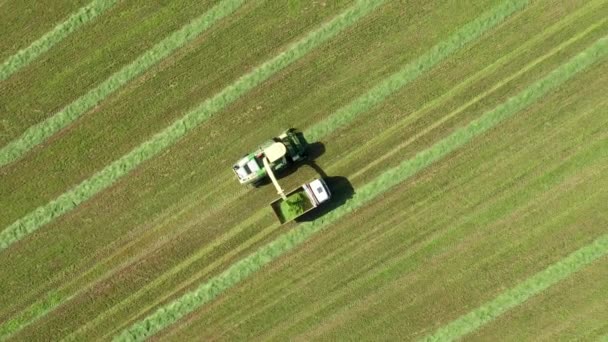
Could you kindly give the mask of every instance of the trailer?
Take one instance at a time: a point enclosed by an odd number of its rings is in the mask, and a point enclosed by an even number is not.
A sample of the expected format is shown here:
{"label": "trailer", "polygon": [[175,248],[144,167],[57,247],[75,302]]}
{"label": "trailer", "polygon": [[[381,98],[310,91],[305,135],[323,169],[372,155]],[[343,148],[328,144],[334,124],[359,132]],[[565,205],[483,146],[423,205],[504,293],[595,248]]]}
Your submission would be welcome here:
{"label": "trailer", "polygon": [[331,198],[331,193],[325,181],[321,178],[315,179],[300,186],[285,194],[278,192],[282,196],[270,203],[270,205],[275,215],[281,224],[289,222],[303,215],[317,207]]}

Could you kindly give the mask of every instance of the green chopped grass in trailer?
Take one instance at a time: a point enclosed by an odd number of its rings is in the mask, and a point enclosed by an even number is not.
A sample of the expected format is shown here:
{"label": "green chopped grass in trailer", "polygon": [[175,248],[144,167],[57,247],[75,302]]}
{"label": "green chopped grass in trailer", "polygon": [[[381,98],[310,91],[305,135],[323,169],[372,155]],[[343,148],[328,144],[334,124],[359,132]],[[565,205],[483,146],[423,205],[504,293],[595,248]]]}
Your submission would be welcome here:
{"label": "green chopped grass in trailer", "polygon": [[312,208],[313,206],[310,200],[307,196],[303,188],[299,188],[287,195],[287,201],[280,199],[276,201],[271,204],[281,223],[284,223],[292,220],[301,215]]}

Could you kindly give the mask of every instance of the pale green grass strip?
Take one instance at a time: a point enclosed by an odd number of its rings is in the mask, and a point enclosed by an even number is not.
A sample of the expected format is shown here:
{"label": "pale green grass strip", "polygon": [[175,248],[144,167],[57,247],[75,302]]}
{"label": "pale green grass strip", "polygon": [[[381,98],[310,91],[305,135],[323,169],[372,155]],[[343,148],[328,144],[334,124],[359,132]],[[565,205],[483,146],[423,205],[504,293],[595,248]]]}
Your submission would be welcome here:
{"label": "pale green grass strip", "polygon": [[56,292],[52,292],[42,301],[32,305],[15,317],[2,324],[0,327],[0,341],[4,340],[14,333],[18,331],[27,325],[31,324],[32,322],[45,315],[67,299]]}
{"label": "pale green grass strip", "polygon": [[458,30],[447,39],[434,46],[427,52],[414,61],[410,63],[362,96],[341,109],[331,116],[311,127],[306,133],[309,141],[316,141],[339,128],[352,122],[359,114],[368,110],[385,100],[385,99],[452,54],[478,38],[487,31],[493,28],[515,12],[524,8],[530,0],[517,0],[504,2]]}
{"label": "pale green grass strip", "polygon": [[[365,94],[336,112],[327,120],[323,121],[303,133],[313,142],[332,132],[340,126],[350,121],[358,114],[368,110],[371,106],[380,102],[396,90],[421,74],[458,49],[464,46],[469,42],[477,38],[486,31],[504,21],[507,17],[525,6],[529,1],[507,1],[482,14],[473,21],[465,25],[445,40],[433,47],[419,59],[407,65],[400,71],[394,74]],[[164,274],[135,293],[134,297],[143,294],[149,289],[167,280],[175,273],[199,259],[210,249],[206,248],[190,257],[170,272]],[[123,302],[97,318],[109,315],[114,311],[130,304],[127,300]],[[231,231],[220,240],[217,244],[228,239],[240,231],[235,229]]]}
{"label": "pale green grass strip", "polygon": [[23,134],[0,149],[0,167],[17,160],[33,148],[60,130],[64,128],[130,81],[156,64],[187,43],[191,41],[218,21],[232,13],[242,5],[245,0],[224,0],[202,15],[193,20],[179,30],[174,32],[145,52],[132,62],[116,72],[103,82],[49,118],[27,129]]}
{"label": "pale green grass strip", "polygon": [[[395,84],[395,80],[403,81],[404,70],[408,76],[404,83],[423,72],[416,67],[423,61],[434,59],[435,54],[427,53],[416,62],[410,64],[403,68],[401,72],[394,74],[367,93],[352,102],[347,106],[333,114],[329,120],[322,121],[311,130],[307,130],[303,133],[312,141],[318,140],[323,136],[332,132],[338,127],[332,123],[339,122],[344,125],[345,121],[330,119],[345,116],[348,121],[355,115],[368,109],[369,107],[359,105],[367,98],[374,98],[378,103],[387,96],[386,91],[393,92],[401,83]],[[439,46],[464,46],[463,42],[456,40],[465,32],[476,38],[484,31],[496,26],[516,10],[521,8],[520,4],[528,1],[508,1],[481,15],[474,21],[464,26],[449,38],[429,50],[432,52],[437,51]],[[166,281],[176,273],[200,259],[210,250],[239,233],[240,229],[233,229],[217,241],[191,256],[176,267],[148,284],[132,295],[137,297],[146,293],[148,289]],[[124,301],[96,318],[100,319],[129,304],[129,301]],[[255,241],[250,241],[232,252],[236,253]],[[413,76],[409,76],[412,69],[417,73]],[[453,48],[448,53],[454,52]],[[156,304],[151,302],[152,307]],[[209,269],[214,268],[209,265]],[[443,57],[448,56],[444,53]],[[242,224],[238,226],[247,226]]]}
{"label": "pale green grass strip", "polygon": [[461,317],[441,328],[433,334],[423,339],[425,341],[451,341],[462,337],[472,332],[487,323],[495,319],[510,309],[523,303],[531,297],[536,295],[569,276],[596,260],[608,254],[608,233],[597,239],[592,243],[574,252],[568,256],[528,279],[475,310]]}
{"label": "pale green grass strip", "polygon": [[237,81],[206,101],[164,130],[78,185],[49,203],[38,208],[10,225],[0,233],[0,251],[63,214],[71,210],[104,189],[108,187],[140,164],[156,155],[176,142],[198,125],[276,73],[302,57],[317,46],[333,37],[382,4],[385,0],[361,0],[330,21],[289,47],[277,56],[261,65],[251,72],[241,77]]}
{"label": "pale green grass strip", "polygon": [[94,0],[89,4],[81,8],[70,16],[67,20],[59,24],[29,46],[19,51],[14,55],[5,60],[0,67],[0,81],[4,80],[20,69],[26,66],[32,61],[55,45],[81,26],[87,23],[114,5],[118,0]]}
{"label": "pale green grass strip", "polygon": [[319,219],[309,224],[302,224],[234,264],[217,276],[157,311],[115,337],[116,341],[140,341],[149,337],[180,319],[216,297],[221,293],[235,285],[278,257],[296,247],[314,234],[345,215],[361,207],[381,194],[412,176],[495,126],[502,121],[530,105],[608,53],[608,40],[604,37],[592,46],[523,91],[464,127],[459,129],[429,148],[420,152],[416,156],[385,172],[369,183],[357,190],[353,198],[343,205]]}

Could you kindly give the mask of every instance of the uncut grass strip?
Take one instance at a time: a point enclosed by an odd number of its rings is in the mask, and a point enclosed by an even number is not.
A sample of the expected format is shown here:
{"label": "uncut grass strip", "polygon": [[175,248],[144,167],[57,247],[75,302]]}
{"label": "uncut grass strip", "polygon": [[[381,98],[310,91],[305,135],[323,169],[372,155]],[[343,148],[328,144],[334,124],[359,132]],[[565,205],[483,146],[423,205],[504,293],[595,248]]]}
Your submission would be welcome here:
{"label": "uncut grass strip", "polygon": [[570,276],[598,259],[605,257],[608,253],[608,234],[603,234],[592,243],[579,249],[568,256],[535,275],[471,312],[455,320],[423,339],[423,341],[448,341],[460,338],[474,331],[485,324],[495,319],[510,309],[517,306],[562,280]]}
{"label": "uncut grass strip", "polygon": [[364,241],[366,241],[366,238],[361,239]]}
{"label": "uncut grass strip", "polygon": [[222,273],[199,287],[160,309],[145,319],[133,325],[114,339],[120,341],[143,340],[172,324],[249,276],[275,259],[305,241],[311,236],[343,216],[357,209],[381,194],[467,143],[477,136],[491,129],[507,118],[525,108],[565,82],[579,72],[605,56],[608,52],[608,38],[602,38],[590,47],[504,103],[425,150],[421,151],[414,157],[389,170],[359,189],[347,203],[314,222],[301,225],[298,230],[293,230],[281,236],[249,256],[235,263]]}
{"label": "uncut grass strip", "polygon": [[145,161],[155,156],[179,140],[194,128],[225,107],[278,72],[302,57],[316,47],[325,42],[353,24],[382,4],[385,0],[361,0],[333,19],[294,44],[272,59],[264,63],[215,95],[153,137],[67,192],[61,195],[47,204],[36,209],[7,227],[0,234],[0,251],[58,217],[73,209],[110,185]]}
{"label": "uncut grass strip", "polygon": [[432,47],[429,51],[388,78],[365,94],[341,109],[333,115],[310,128],[306,132],[306,136],[312,141],[317,141],[339,128],[344,126],[353,121],[359,114],[372,108],[428,70],[432,68],[452,54],[462,48],[502,22],[514,13],[523,9],[529,4],[529,0],[517,0],[515,1],[507,1],[486,12],[482,16],[466,25],[445,40]]}
{"label": "uncut grass strip", "polygon": [[[257,302],[253,302],[255,303],[252,303],[247,306],[243,307],[243,312],[248,312],[248,310],[258,309],[261,303]],[[301,269],[298,267],[304,267],[308,268],[309,266],[313,269],[318,266],[313,264],[309,264],[308,262],[303,265],[296,266],[298,265],[293,265],[289,266],[296,269]],[[279,284],[272,287],[277,287],[282,289],[291,288],[291,284],[284,282],[282,283],[277,283]],[[337,259],[339,260],[335,260],[331,259],[333,260],[335,264],[339,265],[343,263],[343,260]],[[211,324],[215,325],[216,324],[221,325],[223,324],[219,323],[215,322],[207,322],[204,324]],[[397,242],[398,241],[402,241],[404,237],[400,238],[395,237]],[[485,174],[485,172],[481,171],[476,173],[476,174],[481,175]],[[325,233],[323,234],[332,234],[333,232],[334,231],[329,231]],[[230,308],[227,308],[227,312],[233,313]],[[298,253],[302,253],[307,254],[307,252],[303,252],[302,250],[299,250]],[[303,288],[309,287],[305,284],[301,286],[305,287]],[[272,295],[268,296],[264,296],[270,298],[274,297]],[[306,274],[301,278],[307,278]],[[256,315],[255,312],[251,312],[252,315]],[[495,154],[489,154],[489,156],[493,156]],[[466,180],[462,182],[466,185]],[[330,236],[329,240],[334,240]],[[338,244],[341,248],[343,246],[339,244]],[[321,266],[325,263],[321,262]],[[297,292],[297,288],[293,290]],[[278,301],[282,301],[279,297]],[[302,310],[300,311],[304,312],[307,310]],[[414,221],[418,220],[414,218],[413,221]],[[495,164],[491,162],[490,162],[489,164]],[[325,250],[322,248],[320,248],[320,250]],[[330,248],[330,250],[335,250],[332,248]],[[497,148],[498,151],[501,148]],[[383,231],[383,228],[379,230]],[[359,238],[359,235],[357,235],[357,238]],[[327,237],[323,239],[327,240]],[[281,277],[280,277],[276,279],[281,279]],[[309,286],[314,286],[315,285],[311,285]],[[388,205],[390,206],[390,202]],[[351,241],[349,239],[349,241],[347,243]],[[237,323],[239,322],[241,321],[237,321]],[[408,216],[407,213],[406,216]],[[375,234],[370,234],[373,235]],[[287,300],[289,299],[284,299]]]}
{"label": "uncut grass strip", "polygon": [[[481,16],[479,19],[467,25],[456,33],[445,42],[438,45],[431,49],[431,51],[438,50],[437,46],[452,46],[461,47],[467,42],[471,40],[470,36],[464,41],[457,41],[457,38],[462,35],[462,32],[473,33],[473,37],[478,37],[482,32],[489,29],[505,19],[506,17],[505,13],[511,14],[521,6],[512,6],[509,2],[507,5],[499,6],[494,10]],[[352,103],[344,109],[336,113],[335,117],[343,116],[347,113],[351,114],[355,112],[351,109],[356,107],[358,113],[369,108],[361,108],[358,104],[367,97],[372,97],[377,98],[378,90],[386,91],[386,85],[391,83],[395,78],[395,76],[403,76],[404,72],[408,73],[413,69],[412,65],[416,66],[420,63],[418,62],[409,65],[400,72],[383,82],[381,86],[374,88],[371,92]],[[332,133],[336,126],[324,126],[323,131],[326,134]],[[315,134],[315,127],[311,133],[307,130],[306,135],[313,134],[313,141],[321,137]],[[383,99],[387,96],[386,92],[382,93]],[[406,78],[406,83],[412,78]],[[431,55],[431,53],[427,53],[425,56]],[[436,58],[435,63],[440,61]],[[396,90],[396,88],[391,88],[391,90]],[[471,27],[475,29],[471,31]],[[453,49],[448,52],[453,52]]]}
{"label": "uncut grass strip", "polygon": [[116,72],[103,82],[76,100],[54,115],[39,123],[29,128],[19,137],[0,148],[0,167],[16,161],[33,148],[40,144],[97,105],[106,98],[136,77],[171,54],[182,46],[191,41],[218,21],[237,10],[246,0],[223,0],[205,13],[165,38],[132,62]]}
{"label": "uncut grass strip", "polygon": [[[304,307],[300,307],[300,311],[299,309],[298,312],[308,312],[310,316],[315,316],[319,318],[325,316],[321,315],[316,315],[315,313],[311,313],[310,311],[305,309]],[[285,314],[291,318],[289,320],[292,324],[296,319],[297,318],[293,315],[286,313]],[[382,259],[383,260],[381,264],[382,266],[383,264],[382,269],[389,266],[387,265],[391,264],[386,260]],[[327,307],[333,307],[332,303],[328,303],[324,298],[323,303],[319,303],[319,305],[323,306],[327,303]],[[339,261],[335,263],[336,267],[338,267],[338,265],[343,265],[340,267],[345,267],[346,264]],[[334,289],[330,289],[325,292],[334,294]],[[399,244],[401,245],[401,252],[397,254],[402,254],[403,250],[403,244]],[[356,278],[358,282],[359,281],[358,276],[354,276],[350,279],[354,279]],[[408,254],[411,252],[410,248],[406,248]],[[350,284],[347,286],[351,286],[349,281],[346,281],[344,282]],[[315,285],[309,285],[313,287],[308,287],[310,288],[314,288]],[[307,287],[307,285],[303,285],[303,289]],[[292,303],[294,302],[290,300],[289,300],[286,301]],[[395,241],[402,241],[402,239],[398,239]],[[533,196],[529,196],[529,198],[534,198]],[[281,309],[277,309],[275,310],[281,311]],[[372,285],[375,282],[371,282]],[[363,252],[362,256],[365,255]]]}
{"label": "uncut grass strip", "polygon": [[[28,307],[21,311],[14,317],[0,325],[0,340],[5,336],[9,336],[14,333],[33,323],[40,318],[51,312],[64,303],[68,302],[71,299],[81,295],[91,288],[91,286],[82,287],[78,287],[79,283],[87,282],[87,279],[94,279],[95,275],[103,271],[104,264],[100,266],[96,264],[90,269],[82,275],[66,284],[62,284],[58,289],[52,291],[42,300],[37,301]],[[100,278],[98,281],[103,281],[109,279],[114,276],[119,270],[132,264],[139,260],[140,254],[125,260],[121,261],[111,269],[109,273]],[[118,257],[121,252],[130,247],[128,244],[120,250],[112,254],[108,259],[104,259],[107,264],[109,259]],[[55,279],[55,283],[60,282],[61,275],[59,279]],[[147,246],[154,249],[157,245]],[[102,268],[100,272],[98,266]],[[104,261],[98,261],[99,264]]]}
{"label": "uncut grass strip", "polygon": [[[416,140],[435,129],[480,101],[483,98],[512,81],[516,79],[533,68],[564,49],[589,33],[602,26],[608,21],[608,19],[604,19],[590,26],[586,29],[575,36],[565,41],[561,44],[555,47],[546,53],[494,85],[494,86],[477,95],[467,102],[435,122],[431,125],[425,128],[393,148],[387,153],[378,158],[356,172],[350,177],[355,178],[372,168],[385,162],[401,150]],[[411,115],[406,118],[411,118]]]}
{"label": "uncut grass strip", "polygon": [[52,292],[45,297],[43,301],[35,303],[20,313],[15,317],[10,319],[2,324],[0,327],[0,340],[4,340],[27,325],[31,324],[51,311],[57,306],[69,299],[60,295],[58,292]]}
{"label": "uncut grass strip", "polygon": [[[320,308],[313,313],[309,313],[307,318],[301,320],[302,322],[306,320],[316,320],[315,316],[318,317],[325,317],[324,315],[328,312],[333,312],[337,306],[345,306],[345,307],[338,310],[338,312],[345,312],[351,304],[347,304],[350,300],[354,299],[352,294],[349,289],[349,294],[344,293],[339,297],[336,296],[335,301],[329,302],[324,302],[319,304]],[[375,285],[378,285],[375,280],[361,283],[362,289],[366,286],[368,291],[374,288],[376,292],[377,289]],[[387,259],[382,262],[381,266],[388,268],[388,265],[393,264],[397,265],[399,261],[395,264],[395,260]],[[497,253],[501,252],[498,249],[496,252]],[[308,312],[305,310],[300,310],[303,312]],[[535,198],[535,200],[538,205],[538,201]],[[372,277],[367,279],[374,279],[372,275]],[[383,274],[381,272],[376,275]],[[294,322],[293,318],[290,322]],[[350,289],[351,284],[348,284]],[[396,254],[399,254],[398,250]],[[338,305],[338,302],[342,304]],[[514,216],[513,214],[510,216]]]}
{"label": "uncut grass strip", "polygon": [[27,47],[19,51],[14,55],[6,59],[0,66],[0,81],[3,81],[41,55],[81,26],[87,23],[116,4],[118,0],[93,0],[91,3],[81,8],[61,23]]}
{"label": "uncut grass strip", "polygon": [[[57,308],[60,305],[84,293],[92,288],[93,283],[88,283],[88,279],[95,279],[94,277],[108,267],[108,273],[101,273],[103,276],[97,282],[102,282],[109,279],[122,269],[134,264],[144,256],[147,252],[142,252],[125,260],[120,256],[126,249],[133,248],[133,243],[130,242],[118,251],[112,253],[110,257],[106,258],[104,262],[109,265],[111,259],[122,258],[115,267],[103,266],[93,265],[91,269],[67,284],[61,284],[60,288],[55,292],[51,293],[53,300],[45,299],[42,301],[38,301],[20,312],[17,317],[4,324],[0,325],[0,333],[5,329],[10,329],[13,333],[31,324],[36,320]],[[196,255],[203,257],[227,240],[236,234],[231,234],[227,237],[222,236],[221,241],[216,241]],[[156,240],[153,244],[148,245],[140,250],[156,249],[164,242]],[[96,317],[95,321],[109,315],[104,313]],[[90,285],[81,288],[77,285],[83,282]],[[53,281],[56,283],[60,281],[63,276],[59,276]],[[143,232],[157,231],[157,227],[152,230],[148,229]],[[158,227],[164,223],[159,223],[151,226]],[[86,330],[88,325],[78,330]],[[210,213],[204,217],[210,217]],[[99,260],[100,256],[94,259]],[[18,327],[14,326],[19,322]],[[115,311],[113,307],[111,311]]]}
{"label": "uncut grass strip", "polygon": [[[312,311],[309,310],[305,307],[301,307],[297,314],[295,313],[290,314],[286,313],[286,315],[290,317],[289,322],[285,322],[285,324],[293,324],[297,321],[305,321],[316,318],[321,320],[324,315],[318,312],[322,310],[325,314],[328,311],[332,312],[336,307],[340,307],[352,300],[357,296],[351,293],[360,287],[358,286],[361,285],[362,286],[368,282],[361,282],[360,276],[356,275],[352,275],[349,279],[355,279],[355,281],[344,281],[345,286],[348,286],[349,291],[342,291],[342,294],[337,293],[335,288],[329,289],[323,292],[331,293],[333,295],[325,299],[323,299],[322,303],[318,303],[318,310]],[[383,269],[387,268],[395,262],[391,259],[385,259],[383,258],[381,262],[375,264],[377,269],[379,265],[383,265],[379,269]],[[365,277],[367,280],[375,273],[370,273],[373,268],[364,267],[369,270],[361,272],[363,274],[368,273]],[[370,282],[367,286],[371,285],[373,289],[374,287],[374,292],[378,292],[378,288],[379,284],[375,282]],[[341,267],[345,267],[346,263],[342,262],[337,262],[333,264],[336,269]],[[316,286],[314,284],[310,285],[304,285],[299,289],[302,291],[307,288],[313,288]],[[293,299],[285,299],[286,302],[292,303],[292,305],[297,305],[298,301],[294,301]],[[303,317],[300,319],[297,318],[299,313],[307,313],[307,317]],[[403,253],[403,244],[401,244],[402,247],[397,254],[398,254],[400,258],[404,256],[400,255]],[[406,254],[410,254],[415,251],[410,247],[405,250],[407,250]],[[276,336],[271,339],[282,339],[286,337],[282,335],[282,338]],[[342,298],[345,296],[345,292],[349,293],[347,299]],[[281,312],[281,308],[274,308],[274,310]],[[315,307],[316,304],[309,303],[312,305],[309,307]],[[240,323],[232,322],[230,324],[236,324],[240,325]],[[352,287],[355,285],[352,283],[359,284],[357,287]],[[369,290],[372,289],[369,287],[365,287]],[[357,274],[359,274],[360,270],[357,270]],[[326,271],[326,273],[331,273],[331,271]],[[336,292],[336,296],[333,296],[334,292]],[[410,243],[403,242],[407,245]],[[297,293],[297,289],[293,290]],[[361,256],[365,255],[363,252]],[[424,257],[425,260],[428,257]],[[273,333],[275,330],[273,327]],[[266,340],[266,337],[262,338]],[[329,300],[331,297],[331,301]],[[322,278],[323,276],[319,277]]]}
{"label": "uncut grass strip", "polygon": [[[97,316],[86,324],[70,335],[69,338],[76,336],[96,325],[100,320],[109,319],[121,310],[130,306],[132,301],[136,300],[144,296],[155,287],[167,282],[174,276],[227,242],[237,234],[231,234],[231,232],[240,232],[242,229],[235,229],[218,239],[213,241],[198,252],[144,286],[131,295]],[[175,293],[183,292],[197,280],[206,276],[218,269],[218,267],[226,262],[260,240],[270,232],[276,229],[278,225],[273,225],[258,233],[253,238],[233,249],[229,252],[198,271],[193,275],[191,280],[180,284],[168,293],[156,298],[145,307],[141,309],[137,316],[139,316],[164,302],[168,301]],[[267,213],[259,211],[248,219],[239,224],[239,227],[245,227],[249,226],[254,222],[262,218]]]}
{"label": "uncut grass strip", "polygon": [[[400,241],[399,246],[395,246],[390,249],[384,249],[383,255],[378,258],[374,257],[373,265],[362,268],[355,274],[349,274],[349,279],[343,282],[348,284],[349,289],[353,289],[351,282],[362,284],[367,283],[361,279],[368,279],[373,276],[372,270],[380,264],[383,265],[382,269],[395,263],[395,259],[400,260],[405,257],[408,257],[418,252],[419,248],[413,247],[409,241],[419,240],[421,237],[411,238],[407,238],[408,242],[403,238],[400,238],[394,241]],[[319,304],[318,310],[312,312],[304,307],[301,308],[299,315],[289,315],[290,319],[288,324],[293,324],[296,322],[311,319],[315,316],[319,318],[325,316],[317,314],[322,310],[331,310],[330,308],[335,306],[331,303],[339,301],[344,302],[344,294],[335,292],[336,288],[326,290],[333,295],[324,300],[324,304]],[[271,303],[261,310],[256,310],[250,314],[254,317],[258,314],[263,314],[262,310],[272,310],[270,307],[284,300],[291,302],[293,301],[287,298],[292,291],[295,294],[304,289],[314,287],[313,279],[309,279],[305,277],[306,281],[297,288],[291,290],[281,298],[277,298],[275,303]],[[334,268],[344,267],[354,258],[356,254],[345,258],[338,253],[333,252],[330,265]],[[386,228],[390,228],[394,223],[392,219],[391,221],[380,224]],[[412,246],[407,249],[406,255],[403,255],[403,245]],[[360,258],[367,254],[365,251],[359,251],[358,254]],[[317,273],[313,278],[321,279],[324,275]],[[445,226],[449,222],[435,223],[440,226]],[[283,289],[291,289],[291,286],[278,286]],[[377,235],[373,240],[380,240]],[[317,304],[310,303],[310,308]],[[384,236],[384,240],[392,238]],[[364,278],[360,278],[365,274],[369,274]],[[302,318],[303,312],[308,314]],[[370,243],[366,241],[363,245]],[[385,234],[384,229],[380,230]],[[411,220],[415,221],[417,219],[413,218]],[[258,309],[257,304],[254,309]],[[431,241],[435,238],[430,238]],[[400,222],[400,220],[395,221]]]}

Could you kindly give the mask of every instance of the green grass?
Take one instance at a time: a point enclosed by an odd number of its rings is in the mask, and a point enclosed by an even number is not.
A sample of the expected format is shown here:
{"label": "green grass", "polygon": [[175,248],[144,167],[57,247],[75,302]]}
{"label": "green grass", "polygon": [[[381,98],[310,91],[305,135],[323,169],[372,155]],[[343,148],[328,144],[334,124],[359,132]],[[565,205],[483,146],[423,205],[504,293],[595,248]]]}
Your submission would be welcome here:
{"label": "green grass", "polygon": [[362,2],[346,11],[338,17],[312,33],[271,60],[263,64],[196,108],[155,136],[97,173],[89,179],[81,183],[73,189],[61,195],[46,205],[39,208],[5,228],[0,234],[0,251],[56,218],[71,210],[97,193],[113,184],[116,180],[131,171],[138,165],[158,154],[164,149],[172,144],[209,117],[267,79],[272,75],[303,56],[316,46],[326,41],[370,12],[379,5],[381,1]]}
{"label": "green grass", "polygon": [[157,332],[216,297],[222,292],[235,285],[279,256],[305,241],[312,235],[344,215],[356,209],[392,187],[415,174],[499,123],[506,118],[526,107],[582,70],[608,53],[608,41],[601,40],[595,45],[510,100],[434,145],[430,148],[419,153],[413,159],[405,161],[398,167],[387,171],[370,183],[359,189],[353,199],[343,206],[311,224],[302,226],[295,230],[278,238],[246,258],[236,263],[217,277],[202,285],[195,291],[189,293],[133,326],[120,335],[119,340],[141,340]]}
{"label": "green grass", "polygon": [[162,60],[179,48],[192,40],[219,20],[232,13],[242,5],[243,0],[226,0],[221,2],[204,14],[196,18],[180,29],[170,35],[145,52],[132,62],[121,69],[97,86],[49,118],[29,128],[17,139],[0,148],[0,167],[12,162],[18,159],[30,150],[70,124],[79,117],[97,105],[111,94],[115,92],[134,78]]}
{"label": "green grass", "polygon": [[26,47],[46,33],[76,10],[90,2],[86,0],[72,1],[59,1],[48,4],[44,7],[37,7],[34,0],[26,0],[24,1],[7,3],[5,0],[2,6],[2,11],[0,11],[0,22],[4,22],[0,30],[0,34],[3,38],[0,42],[0,60],[3,61],[20,50]]}
{"label": "green grass", "polygon": [[[138,293],[139,293],[139,292],[138,291]],[[122,306],[122,303],[121,304]]]}
{"label": "green grass", "polygon": [[565,279],[589,264],[608,254],[608,234],[601,236],[592,243],[574,252],[563,259],[511,289],[500,295],[493,300],[476,309],[441,328],[431,335],[422,340],[426,341],[442,341],[458,339],[495,319],[510,309],[522,303],[553,285]]}
{"label": "green grass", "polygon": [[333,115],[309,128],[306,132],[306,136],[312,141],[318,141],[338,128],[347,125],[353,121],[359,113],[366,111],[385,100],[389,96],[425,72],[429,70],[456,51],[478,38],[487,31],[502,22],[513,13],[526,7],[529,1],[507,1],[455,32],[446,40],[441,42],[434,46],[426,53],[413,62],[408,64],[403,68],[380,84],[376,85],[373,89],[341,109]]}
{"label": "green grass", "polygon": [[[420,339],[492,300],[601,236],[606,223],[600,211],[607,198],[599,189],[605,188],[606,102],[602,100],[607,65],[604,57],[565,81],[551,73],[607,35],[603,1],[533,1],[507,17],[493,22],[488,10],[504,2],[493,0],[471,3],[429,3],[411,0],[385,3],[357,23],[272,76],[189,131],[186,135],[94,196],[1,252],[0,331],[11,340],[108,340],[219,277],[277,240],[334,219],[321,233],[313,234],[204,305],[171,309],[179,315],[194,310],[153,335],[168,340],[368,339],[374,335],[396,340]],[[350,6],[351,1],[283,6],[276,2],[252,1],[106,98],[99,106],[1,171],[0,225],[4,227],[87,179],[232,84]],[[29,83],[37,70],[43,83],[23,92],[22,109],[14,112],[15,96],[7,103],[9,123],[33,106],[30,96],[53,83],[60,88],[45,95],[47,106],[74,101],[125,65],[213,4],[194,5],[184,0],[158,11],[153,17],[144,13],[156,6],[121,3],[99,19],[74,33],[0,86],[13,94]],[[270,185],[252,191],[239,186],[227,166],[253,146],[288,127],[297,127],[323,141],[326,150],[316,161],[317,169],[304,164],[278,181],[288,190],[318,175],[318,166],[335,179],[332,184],[337,207],[313,223],[279,225],[267,204],[277,197]],[[537,301],[565,291],[563,285],[577,278],[583,290],[596,275],[587,271],[601,266],[597,262],[507,311],[466,337],[501,336],[528,338],[602,335],[604,311],[588,303],[602,290],[570,298],[571,309],[556,329],[536,331],[558,317],[547,314],[525,319]],[[141,45],[105,61],[117,61],[111,68],[78,43],[97,32],[101,41],[108,38],[97,29],[111,26],[122,33],[116,42],[141,41]],[[455,150],[425,156],[431,161],[413,174],[390,173],[408,160],[419,160],[438,146]],[[493,24],[473,39],[453,35],[484,16]],[[72,73],[42,68],[45,62],[63,56],[80,61]],[[473,126],[506,104],[509,115],[490,129]],[[475,136],[460,135],[467,143],[441,144],[472,128]],[[511,101],[533,89],[523,109]],[[154,20],[165,26],[153,26],[160,34],[140,35]],[[71,78],[80,90],[63,97]],[[87,64],[91,70],[83,79],[73,77]],[[34,114],[22,122],[40,122],[43,116]],[[548,76],[562,85],[541,83]],[[161,324],[176,319],[168,311]],[[118,29],[119,19],[134,24]],[[558,301],[549,299],[549,307],[559,307]],[[572,328],[584,319],[583,329]],[[591,314],[601,319],[584,321]]]}
{"label": "green grass", "polygon": [[[248,333],[263,339],[270,338],[265,331],[278,339],[295,337],[299,333],[319,326],[324,338],[348,337],[355,339],[367,331],[368,337],[383,333],[394,338],[413,335],[389,335],[401,332],[412,334],[430,326],[442,317],[464,308],[467,302],[484,299],[479,295],[486,292],[480,281],[485,281],[486,286],[500,287],[503,283],[495,272],[508,277],[521,272],[521,253],[530,253],[526,266],[539,268],[538,259],[552,251],[558,255],[574,243],[581,244],[581,236],[588,236],[587,229],[575,238],[571,233],[581,229],[576,224],[567,232],[560,232],[549,242],[549,232],[529,229],[542,223],[554,225],[564,222],[547,222],[554,210],[535,216],[536,208],[548,206],[558,212],[570,215],[569,220],[576,222],[577,215],[594,215],[602,199],[589,197],[597,187],[607,182],[587,182],[576,199],[566,195],[559,206],[543,193],[577,177],[583,168],[592,169],[601,162],[601,145],[590,152],[573,159],[560,152],[566,142],[576,151],[578,144],[590,145],[579,139],[585,133],[593,136],[594,111],[586,115],[584,132],[580,114],[568,120],[568,115],[581,108],[579,103],[564,106],[564,91],[538,107],[548,106],[547,110],[522,116],[503,129],[498,129],[478,144],[473,144],[424,176],[412,181],[353,214],[352,218],[341,221],[282,262],[276,264],[243,287],[233,290],[206,310],[200,310],[195,317],[182,322],[188,332],[175,338],[223,336],[227,339],[244,339]],[[510,261],[502,262],[499,250],[526,241],[525,247],[514,250]],[[561,134],[531,136],[532,132],[540,132],[548,116],[554,124],[553,130]],[[572,201],[582,197],[594,200],[596,207],[571,206]],[[482,250],[468,250],[467,245],[497,240]],[[528,182],[565,161],[568,163],[532,184]],[[331,331],[321,329],[335,321],[342,321],[341,316],[352,317]],[[490,257],[499,264],[489,269],[477,265]],[[370,325],[375,318],[387,321],[388,327]],[[511,146],[515,149],[507,158],[498,152]],[[448,281],[460,276],[459,283],[448,287]],[[396,282],[405,276],[416,284]],[[508,178],[498,178],[488,173],[489,169]],[[559,121],[552,110],[562,107]],[[504,142],[487,145],[499,137],[505,137]],[[380,298],[385,293],[402,296]],[[415,304],[405,306],[401,303],[416,300]],[[572,87],[579,87],[587,77]],[[459,286],[466,286],[466,296]],[[595,226],[595,232],[601,231],[601,226]],[[587,100],[585,108],[594,102]]]}
{"label": "green grass", "polygon": [[290,221],[303,214],[310,206],[310,200],[306,196],[304,192],[297,192],[287,197],[287,200],[283,200],[279,202],[279,206],[278,211],[281,216],[283,221]]}
{"label": "green grass", "polygon": [[66,37],[81,26],[87,23],[113,6],[117,2],[114,0],[94,0],[71,15],[64,21],[25,48],[20,50],[15,54],[7,58],[0,66],[0,81],[5,80],[20,69],[24,67],[39,56],[47,51],[54,45]]}
{"label": "green grass", "polygon": [[[467,336],[467,339],[480,341],[498,337],[505,331],[509,331],[509,337],[515,339],[532,339],[539,336],[544,339],[554,339],[566,336],[595,340],[608,331],[608,323],[603,319],[607,313],[608,308],[604,305],[608,288],[608,270],[603,261],[599,260],[577,272],[576,276],[569,277],[518,306],[514,308]],[[528,320],[529,317],[535,317],[532,321]]]}

